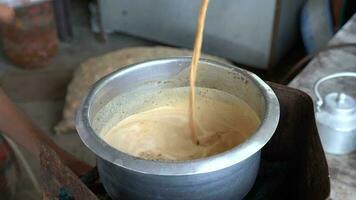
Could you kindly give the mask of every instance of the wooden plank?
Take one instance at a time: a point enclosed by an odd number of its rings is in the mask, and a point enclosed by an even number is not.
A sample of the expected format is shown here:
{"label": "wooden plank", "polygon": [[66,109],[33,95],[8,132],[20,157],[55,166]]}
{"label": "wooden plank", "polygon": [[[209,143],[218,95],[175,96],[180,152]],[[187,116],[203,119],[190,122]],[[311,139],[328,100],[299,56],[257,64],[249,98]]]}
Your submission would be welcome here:
{"label": "wooden plank", "polygon": [[41,147],[40,158],[42,186],[45,192],[45,197],[52,199],[58,196],[60,189],[63,188],[67,190],[74,198],[76,200],[99,200],[86,186],[68,167],[63,164],[57,155],[53,150],[43,144]]}

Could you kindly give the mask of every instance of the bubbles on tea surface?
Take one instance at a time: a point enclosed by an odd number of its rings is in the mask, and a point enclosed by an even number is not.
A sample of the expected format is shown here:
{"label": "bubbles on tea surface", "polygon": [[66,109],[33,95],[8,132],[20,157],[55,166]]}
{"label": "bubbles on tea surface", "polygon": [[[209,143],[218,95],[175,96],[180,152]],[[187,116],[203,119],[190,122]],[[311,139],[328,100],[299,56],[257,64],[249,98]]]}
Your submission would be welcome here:
{"label": "bubbles on tea surface", "polygon": [[[126,112],[125,115],[118,113],[110,119],[106,121],[106,125],[100,129],[101,135],[108,143],[117,148],[134,156],[143,157],[146,159],[159,159],[154,156],[149,158],[142,156],[151,151],[157,152],[157,157],[163,156],[171,160],[186,160],[199,158],[215,154],[228,149],[243,141],[257,126],[259,122],[258,118],[253,112],[250,116],[246,116],[244,109],[246,104],[234,96],[227,93],[213,89],[201,88],[197,88],[197,92],[201,94],[197,100],[196,112],[199,123],[204,129],[202,141],[208,141],[208,144],[198,146],[192,143],[188,133],[188,103],[187,99],[189,87],[176,88],[162,89],[154,91],[145,91],[138,95],[131,95],[135,99],[128,97],[121,97],[114,100],[117,101],[122,101],[122,112]],[[115,132],[115,127],[120,127],[120,131]],[[231,133],[230,128],[237,129]],[[217,132],[218,136],[212,136]],[[117,102],[112,105],[119,105]],[[104,109],[99,112],[106,112]],[[238,137],[234,137],[235,133]]]}

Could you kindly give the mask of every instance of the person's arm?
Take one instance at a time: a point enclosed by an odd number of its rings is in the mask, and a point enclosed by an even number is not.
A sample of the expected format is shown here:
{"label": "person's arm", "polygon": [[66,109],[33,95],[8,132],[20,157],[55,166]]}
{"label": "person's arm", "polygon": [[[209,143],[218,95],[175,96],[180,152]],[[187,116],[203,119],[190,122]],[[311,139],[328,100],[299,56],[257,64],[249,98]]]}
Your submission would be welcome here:
{"label": "person's arm", "polygon": [[39,158],[40,148],[40,144],[45,144],[53,149],[59,156],[63,163],[67,165],[72,171],[79,175],[82,175],[86,172],[92,168],[83,162],[77,159],[71,155],[66,152],[54,143],[50,138],[45,135],[42,130],[38,127],[21,111],[17,108],[7,96],[1,88],[0,90],[0,130],[17,143],[25,147],[29,151],[37,158]]}

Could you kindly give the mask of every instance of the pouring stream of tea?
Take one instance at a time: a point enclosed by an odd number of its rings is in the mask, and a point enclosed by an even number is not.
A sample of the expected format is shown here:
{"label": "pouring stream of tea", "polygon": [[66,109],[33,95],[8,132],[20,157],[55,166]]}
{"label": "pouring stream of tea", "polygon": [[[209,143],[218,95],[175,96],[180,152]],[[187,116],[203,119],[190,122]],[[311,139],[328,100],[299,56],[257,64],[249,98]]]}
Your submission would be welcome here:
{"label": "pouring stream of tea", "polygon": [[199,127],[195,125],[195,87],[197,72],[198,64],[201,54],[201,50],[203,38],[203,34],[205,22],[206,14],[209,2],[209,0],[202,0],[199,17],[198,20],[196,33],[195,38],[194,48],[191,65],[190,68],[190,83],[189,104],[189,124],[191,133],[191,137],[193,141],[194,142],[198,145],[200,144],[197,132]]}

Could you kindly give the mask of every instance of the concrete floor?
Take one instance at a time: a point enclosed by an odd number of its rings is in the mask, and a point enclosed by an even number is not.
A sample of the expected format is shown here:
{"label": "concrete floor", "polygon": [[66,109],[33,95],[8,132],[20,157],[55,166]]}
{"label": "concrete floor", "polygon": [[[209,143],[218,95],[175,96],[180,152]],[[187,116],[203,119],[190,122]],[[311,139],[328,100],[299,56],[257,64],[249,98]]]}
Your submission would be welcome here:
{"label": "concrete floor", "polygon": [[[61,118],[67,86],[72,77],[73,70],[77,68],[81,62],[90,57],[100,55],[110,51],[132,46],[153,45],[153,43],[125,35],[117,34],[109,35],[109,39],[105,44],[96,40],[94,35],[90,30],[89,19],[89,15],[87,11],[87,6],[85,1],[73,1],[72,9],[76,11],[72,13],[72,18],[74,33],[74,39],[69,43],[61,43],[59,52],[50,65],[43,69],[35,70],[23,70],[11,64],[5,57],[1,51],[0,56],[0,85],[24,112],[33,119],[35,123],[41,127],[53,140],[66,150],[91,164],[95,163],[94,157],[82,143],[76,133],[64,135],[54,135],[53,127]],[[32,184],[25,178],[20,178],[18,182],[16,199],[39,199],[39,194],[33,191]],[[22,151],[37,175],[39,174],[39,165],[30,154],[22,149]]]}

